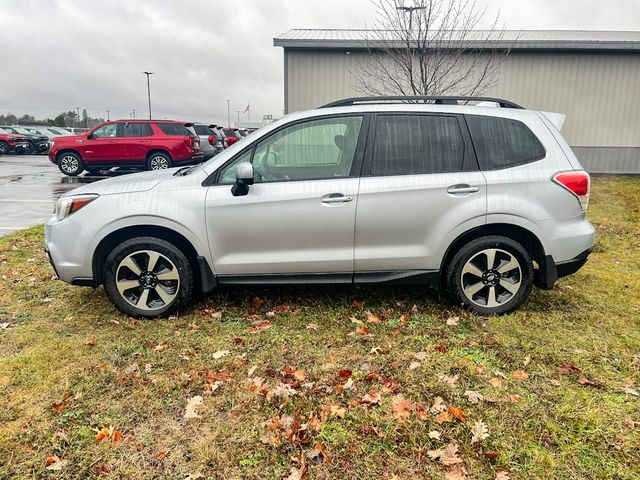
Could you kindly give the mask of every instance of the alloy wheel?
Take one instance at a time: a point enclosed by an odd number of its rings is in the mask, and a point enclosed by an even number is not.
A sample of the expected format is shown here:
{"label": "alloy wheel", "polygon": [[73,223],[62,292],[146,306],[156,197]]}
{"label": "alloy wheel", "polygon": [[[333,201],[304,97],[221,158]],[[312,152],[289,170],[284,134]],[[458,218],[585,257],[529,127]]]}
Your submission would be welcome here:
{"label": "alloy wheel", "polygon": [[169,164],[167,160],[164,156],[157,155],[157,156],[152,157],[151,161],[150,162],[151,170],[160,170],[169,168]]}
{"label": "alloy wheel", "polygon": [[522,285],[522,272],[520,264],[513,254],[501,249],[492,248],[483,250],[475,254],[467,261],[462,270],[461,277],[462,293],[473,303],[484,308],[497,308],[512,300]]}
{"label": "alloy wheel", "polygon": [[141,310],[150,311],[162,309],[172,303],[177,296],[180,286],[180,277],[179,272],[174,263],[167,257],[157,252],[150,250],[143,250],[129,254],[119,263],[116,273],[116,286],[120,294],[128,303]]}
{"label": "alloy wheel", "polygon": [[62,156],[60,163],[61,169],[66,173],[73,173],[77,171],[79,167],[79,163],[77,159],[73,156],[69,155]]}

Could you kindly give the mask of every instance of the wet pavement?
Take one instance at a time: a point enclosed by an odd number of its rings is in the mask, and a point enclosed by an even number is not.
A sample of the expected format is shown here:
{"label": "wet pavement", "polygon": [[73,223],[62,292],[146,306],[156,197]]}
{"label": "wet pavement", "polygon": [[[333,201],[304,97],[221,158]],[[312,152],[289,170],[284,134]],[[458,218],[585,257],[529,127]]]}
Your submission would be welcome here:
{"label": "wet pavement", "polygon": [[58,198],[66,192],[78,187],[82,184],[94,182],[108,177],[106,175],[98,176],[89,176],[85,173],[78,177],[69,177],[61,173],[56,166],[49,162],[47,156],[27,155],[1,155],[0,160],[0,236],[9,234],[18,230],[46,222],[50,217]]}

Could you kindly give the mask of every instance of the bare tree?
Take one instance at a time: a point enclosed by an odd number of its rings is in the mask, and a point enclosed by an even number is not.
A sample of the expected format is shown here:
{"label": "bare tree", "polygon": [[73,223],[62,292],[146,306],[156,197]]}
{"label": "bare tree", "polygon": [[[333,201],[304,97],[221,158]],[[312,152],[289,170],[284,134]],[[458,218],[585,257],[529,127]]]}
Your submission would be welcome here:
{"label": "bare tree", "polygon": [[370,0],[377,10],[378,18],[372,29],[364,30],[368,53],[360,63],[358,71],[354,73],[357,89],[368,95],[482,95],[495,83],[497,71],[510,50],[511,44],[504,39],[504,31],[497,28],[498,17],[494,19],[490,29],[479,31],[478,26],[485,16],[487,10],[478,10],[474,0],[415,0],[412,6],[406,6],[402,0]]}

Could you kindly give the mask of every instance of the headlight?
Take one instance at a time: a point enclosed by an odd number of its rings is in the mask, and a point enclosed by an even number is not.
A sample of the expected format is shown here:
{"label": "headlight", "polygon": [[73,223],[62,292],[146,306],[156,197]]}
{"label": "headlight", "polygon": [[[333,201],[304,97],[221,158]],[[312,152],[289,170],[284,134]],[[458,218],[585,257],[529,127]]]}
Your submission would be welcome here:
{"label": "headlight", "polygon": [[57,220],[60,221],[81,209],[99,197],[97,194],[88,194],[84,195],[80,195],[60,198],[57,203],[54,212]]}

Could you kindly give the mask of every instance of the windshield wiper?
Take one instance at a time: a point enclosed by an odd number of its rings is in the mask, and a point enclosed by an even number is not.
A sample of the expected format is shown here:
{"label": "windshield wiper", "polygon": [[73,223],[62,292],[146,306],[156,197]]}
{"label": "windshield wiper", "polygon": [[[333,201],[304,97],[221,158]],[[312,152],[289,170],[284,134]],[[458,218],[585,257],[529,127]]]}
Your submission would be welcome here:
{"label": "windshield wiper", "polygon": [[194,167],[192,166],[186,166],[181,168],[174,173],[174,176],[183,176]]}

